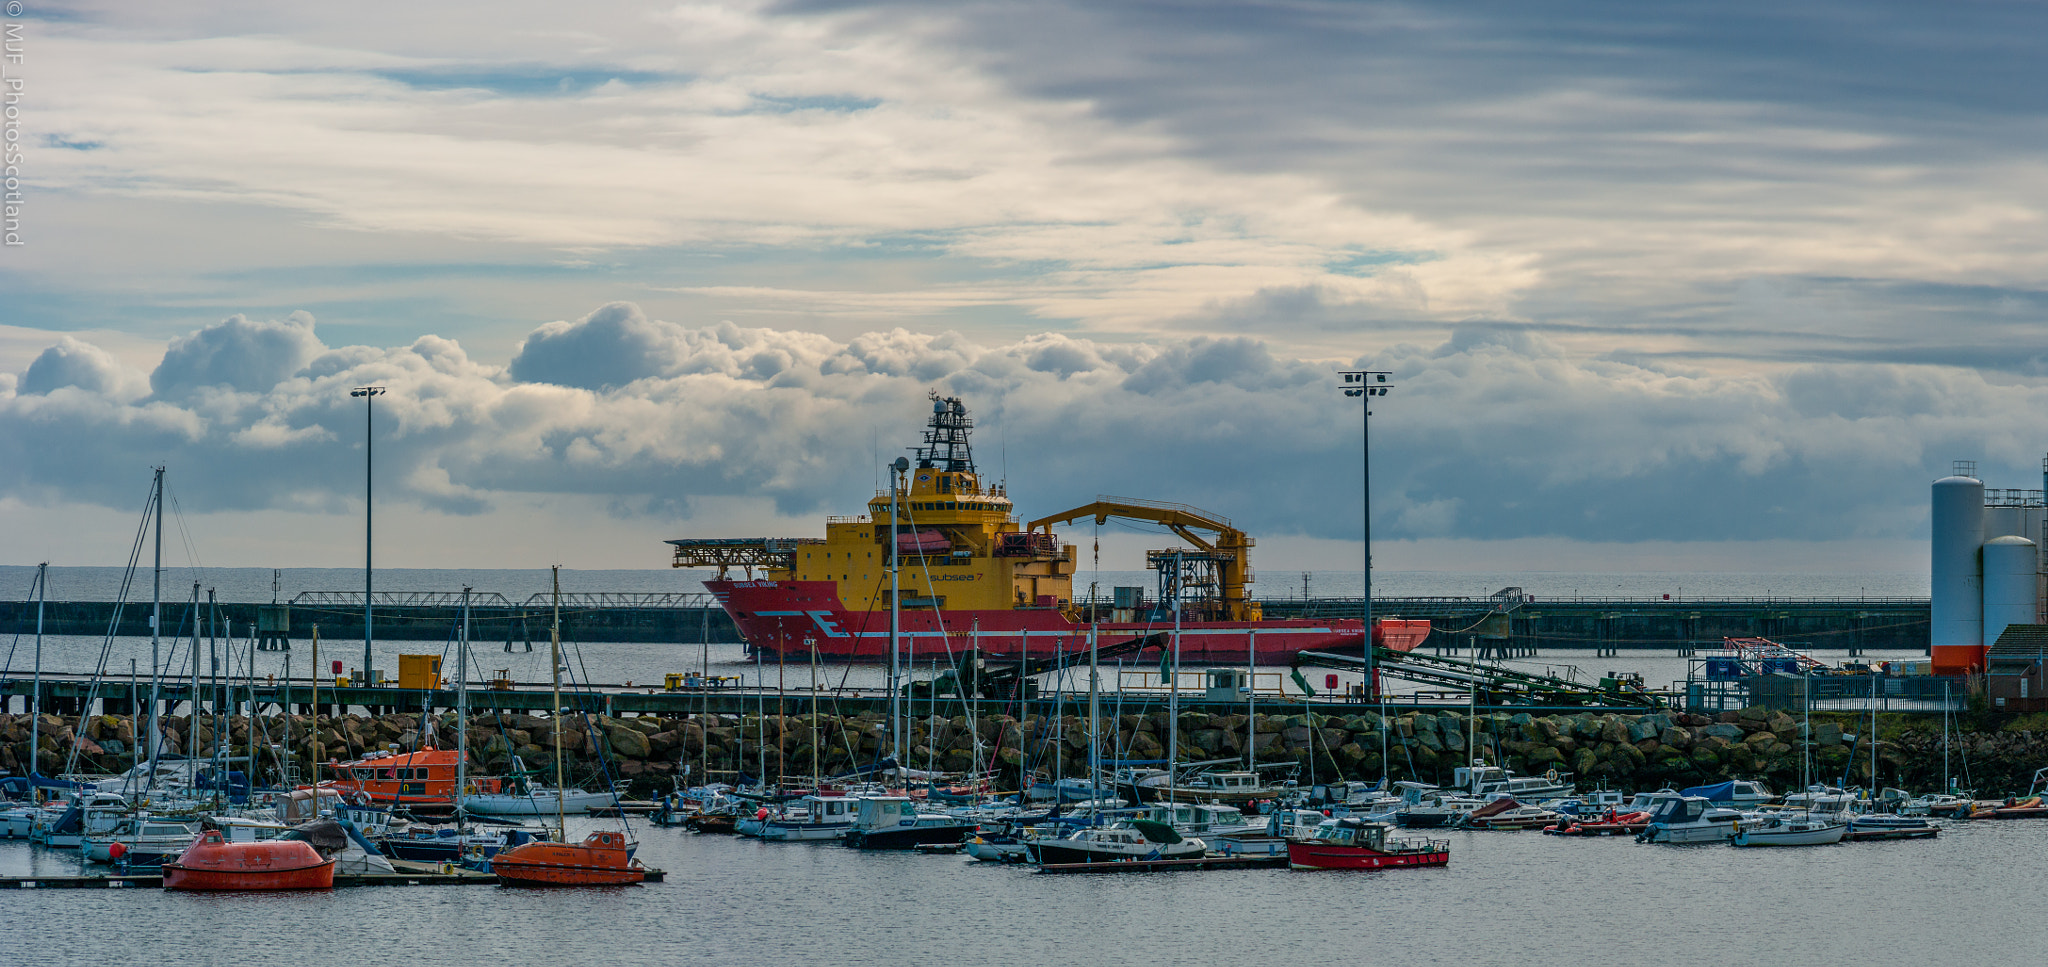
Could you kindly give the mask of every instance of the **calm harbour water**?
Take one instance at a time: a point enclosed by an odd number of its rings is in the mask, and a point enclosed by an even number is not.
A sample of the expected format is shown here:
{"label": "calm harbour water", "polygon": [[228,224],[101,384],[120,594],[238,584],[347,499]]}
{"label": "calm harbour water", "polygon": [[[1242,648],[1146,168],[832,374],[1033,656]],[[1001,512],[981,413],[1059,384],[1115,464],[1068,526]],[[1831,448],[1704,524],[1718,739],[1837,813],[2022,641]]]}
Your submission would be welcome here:
{"label": "calm harbour water", "polygon": [[[1529,833],[1454,832],[1449,868],[1361,873],[1264,870],[1053,876],[946,856],[863,854],[832,844],[778,844],[636,826],[642,859],[669,872],[666,883],[619,888],[540,891],[485,886],[353,888],[326,893],[193,895],[162,890],[0,892],[0,960],[41,965],[367,963],[527,965],[557,963],[795,965],[942,963],[953,965],[1513,964],[1522,967],[1605,965],[1868,964],[2020,964],[2040,961],[2037,858],[2048,841],[2048,821],[1952,824],[1937,840],[1794,849],[1640,845],[1621,839],[1569,840]],[[76,853],[0,843],[0,874],[76,872]]]}

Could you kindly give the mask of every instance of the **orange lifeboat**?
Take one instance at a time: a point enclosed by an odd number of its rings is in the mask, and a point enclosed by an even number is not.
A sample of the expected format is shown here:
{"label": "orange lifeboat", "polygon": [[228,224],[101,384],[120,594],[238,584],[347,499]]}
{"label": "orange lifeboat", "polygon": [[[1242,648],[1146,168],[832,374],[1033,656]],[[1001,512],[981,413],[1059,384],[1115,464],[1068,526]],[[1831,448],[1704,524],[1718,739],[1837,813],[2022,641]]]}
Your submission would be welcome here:
{"label": "orange lifeboat", "polygon": [[201,891],[268,891],[306,889],[327,889],[333,887],[335,860],[322,857],[307,841],[277,840],[253,842],[227,842],[220,831],[209,830],[171,862],[163,864],[163,885],[166,889]]}
{"label": "orange lifeboat", "polygon": [[548,841],[529,842],[499,852],[492,858],[491,871],[507,884],[544,886],[565,885],[609,885],[637,883],[644,879],[645,870],[631,854],[631,848],[623,834],[615,831],[599,831],[591,834],[580,844],[573,845]]}

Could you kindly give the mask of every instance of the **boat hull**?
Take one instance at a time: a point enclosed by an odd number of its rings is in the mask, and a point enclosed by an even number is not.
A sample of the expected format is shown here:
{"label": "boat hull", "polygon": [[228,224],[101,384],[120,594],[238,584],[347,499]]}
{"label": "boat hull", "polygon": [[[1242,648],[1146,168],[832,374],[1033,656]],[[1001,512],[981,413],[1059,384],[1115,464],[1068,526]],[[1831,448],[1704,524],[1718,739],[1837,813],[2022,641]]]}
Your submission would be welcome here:
{"label": "boat hull", "polygon": [[501,851],[491,860],[490,869],[506,885],[549,886],[623,885],[643,882],[646,870],[632,859],[623,837],[619,833],[601,832],[593,834],[582,843],[532,842]]}
{"label": "boat hull", "polygon": [[1449,860],[1448,849],[1430,849],[1383,851],[1361,846],[1325,844],[1312,841],[1293,841],[1287,846],[1288,866],[1293,869],[1316,870],[1367,870],[1391,868],[1446,866]]}
{"label": "boat hull", "polygon": [[238,870],[206,869],[186,867],[173,862],[162,864],[164,889],[192,891],[278,891],[333,888],[335,861],[327,860],[316,865],[294,869],[265,871],[244,869]]}
{"label": "boat hull", "polygon": [[1143,861],[1199,858],[1206,853],[1206,847],[1200,846],[1181,848],[1182,844],[1159,846],[1147,854],[1135,854],[1100,850],[1068,845],[1054,841],[1038,843],[1027,848],[1033,860],[1042,865],[1103,864]]}
{"label": "boat hull", "polygon": [[[890,655],[889,613],[846,611],[832,582],[755,580],[705,582],[751,647],[767,653],[809,657],[813,643],[820,658],[835,661],[886,661]],[[900,613],[899,643],[914,653],[959,655],[970,649],[1015,656],[1020,649],[1033,658],[1085,651],[1089,627],[1056,608],[1018,608],[1007,610],[958,610],[906,609]],[[1356,650],[1361,646],[1363,622],[1358,619],[1331,618],[1224,622],[1198,621],[1181,624],[1181,661],[1242,663],[1256,638],[1256,655],[1260,661],[1282,661],[1304,650]],[[1428,621],[1388,622],[1381,626],[1380,643],[1401,651],[1411,650],[1428,635]],[[1171,630],[1172,622],[1113,622],[1096,625],[1099,641],[1115,641]]]}
{"label": "boat hull", "polygon": [[1836,824],[1817,829],[1786,830],[1770,829],[1752,829],[1737,833],[1730,840],[1736,847],[1772,847],[1833,845],[1841,842],[1847,831],[1846,825]]}
{"label": "boat hull", "polygon": [[888,829],[870,830],[856,829],[849,831],[844,838],[845,844],[852,848],[868,850],[907,850],[927,846],[961,844],[978,829],[974,823],[949,826],[902,827]]}

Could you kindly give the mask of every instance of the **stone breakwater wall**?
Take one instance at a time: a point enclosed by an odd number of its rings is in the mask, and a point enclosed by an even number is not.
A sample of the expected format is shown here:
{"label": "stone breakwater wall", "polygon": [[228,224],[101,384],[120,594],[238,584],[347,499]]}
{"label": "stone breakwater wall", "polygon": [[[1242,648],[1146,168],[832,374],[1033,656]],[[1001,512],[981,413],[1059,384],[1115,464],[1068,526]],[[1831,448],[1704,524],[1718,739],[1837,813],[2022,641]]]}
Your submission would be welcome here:
{"label": "stone breakwater wall", "polygon": [[[1260,763],[1294,764],[1297,778],[1410,779],[1447,782],[1451,769],[1479,755],[1525,774],[1570,773],[1578,784],[1628,790],[1680,787],[1731,778],[1760,778],[1782,792],[1799,786],[1802,723],[1786,713],[1753,708],[1712,717],[1679,713],[1482,714],[1473,719],[1459,711],[1264,715],[1181,713],[1178,732],[1181,761],[1243,757],[1249,745]],[[871,764],[889,742],[881,714],[839,715],[564,717],[560,744],[572,781],[624,777],[640,791],[667,790],[688,763],[693,776],[754,772],[765,755],[768,777],[811,775],[813,759],[827,776]],[[989,716],[973,724],[966,717],[910,719],[907,764],[955,773],[994,768],[1000,777],[1013,777],[1024,760],[1041,776],[1084,773],[1088,743],[1086,718]],[[2024,792],[2035,769],[2048,765],[2048,720],[1968,718],[1949,744],[1949,770],[1987,796]],[[40,768],[44,774],[120,772],[130,766],[135,728],[128,717],[43,715]],[[445,749],[457,743],[453,712],[431,716],[426,737],[419,714],[318,717],[324,762],[390,748],[412,749],[424,738]],[[1878,782],[1919,791],[1938,788],[1944,773],[1940,718],[1892,713],[1879,716]],[[485,775],[506,771],[516,757],[532,770],[551,771],[557,742],[549,718],[522,714],[480,714],[469,723],[472,760]],[[1816,714],[1811,728],[1815,780],[1868,784],[1870,748],[1861,717]],[[272,715],[256,719],[259,775],[269,782],[281,754],[293,758],[302,777],[312,770],[313,717]],[[1164,711],[1104,718],[1104,758],[1164,759],[1171,723]],[[167,716],[162,720],[165,751],[206,757],[215,750],[214,720]],[[0,715],[0,768],[23,774],[29,762],[29,715]],[[248,753],[250,721],[234,716],[221,734],[233,756]]]}

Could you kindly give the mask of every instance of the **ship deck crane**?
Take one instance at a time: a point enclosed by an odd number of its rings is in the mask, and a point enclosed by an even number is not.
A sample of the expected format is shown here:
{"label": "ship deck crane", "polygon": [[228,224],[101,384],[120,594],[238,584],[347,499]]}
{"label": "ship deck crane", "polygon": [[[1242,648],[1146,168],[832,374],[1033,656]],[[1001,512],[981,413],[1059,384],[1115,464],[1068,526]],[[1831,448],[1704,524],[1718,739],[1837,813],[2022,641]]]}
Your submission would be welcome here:
{"label": "ship deck crane", "polygon": [[[1101,495],[1095,502],[1030,521],[1025,530],[1050,532],[1051,526],[1093,517],[1098,526],[1113,518],[1151,522],[1162,525],[1193,545],[1204,559],[1215,563],[1222,620],[1235,621],[1259,620],[1258,605],[1247,600],[1246,587],[1253,579],[1248,550],[1256,543],[1227,519],[1187,505]],[[1165,566],[1163,554],[1148,555],[1157,566]]]}

